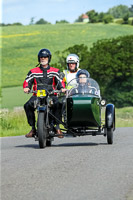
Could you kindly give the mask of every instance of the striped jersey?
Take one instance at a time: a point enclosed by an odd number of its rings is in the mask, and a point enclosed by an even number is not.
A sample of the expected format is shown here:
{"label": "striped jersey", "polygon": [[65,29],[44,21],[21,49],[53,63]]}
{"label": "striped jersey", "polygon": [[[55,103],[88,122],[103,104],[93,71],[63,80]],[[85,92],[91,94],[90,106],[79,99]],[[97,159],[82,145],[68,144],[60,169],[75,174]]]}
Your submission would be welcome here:
{"label": "striped jersey", "polygon": [[[49,86],[50,90],[55,89],[57,85],[57,89],[60,90],[60,89],[65,87],[65,83],[60,79],[60,73],[59,69],[51,67],[51,66],[46,67],[48,68],[43,68],[40,64],[40,67],[37,67],[32,69],[28,72],[27,76],[24,81],[23,86],[23,88],[27,88],[31,89],[33,85],[33,89],[34,91],[38,89],[41,85],[45,85]],[[50,88],[50,86],[51,86],[53,87]]]}

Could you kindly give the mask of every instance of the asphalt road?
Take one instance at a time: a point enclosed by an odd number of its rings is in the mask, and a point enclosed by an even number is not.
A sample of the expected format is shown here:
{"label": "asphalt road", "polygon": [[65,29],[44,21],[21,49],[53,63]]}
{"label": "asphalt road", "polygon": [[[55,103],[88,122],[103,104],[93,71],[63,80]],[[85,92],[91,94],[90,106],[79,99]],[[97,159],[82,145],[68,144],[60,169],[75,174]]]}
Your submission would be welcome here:
{"label": "asphalt road", "polygon": [[35,142],[33,138],[28,139],[23,136],[13,137],[1,138],[1,199],[4,200],[78,200],[133,200],[133,127],[131,128],[118,128],[114,133],[114,145],[107,145],[106,137],[102,136],[86,136],[74,138],[65,138],[61,139],[57,138],[53,142],[52,146],[45,149],[39,149],[38,142]]}

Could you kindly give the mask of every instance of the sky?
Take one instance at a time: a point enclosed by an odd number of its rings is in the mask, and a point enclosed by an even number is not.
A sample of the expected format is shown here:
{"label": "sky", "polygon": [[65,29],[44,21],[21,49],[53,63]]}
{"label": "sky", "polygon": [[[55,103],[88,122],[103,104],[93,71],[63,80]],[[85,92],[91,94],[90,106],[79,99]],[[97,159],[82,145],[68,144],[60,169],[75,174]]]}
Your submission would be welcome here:
{"label": "sky", "polygon": [[133,4],[133,0],[3,0],[0,6],[1,13],[0,16],[0,23],[6,23],[4,24],[19,22],[23,24],[24,25],[28,25],[30,22],[32,17],[34,17],[34,22],[35,22],[42,18],[47,21],[53,24],[55,24],[56,20],[60,21],[61,20],[66,20],[71,23],[72,23],[82,14],[87,12],[88,11],[93,9],[98,12],[107,12],[109,8],[120,5],[125,5],[129,7]]}

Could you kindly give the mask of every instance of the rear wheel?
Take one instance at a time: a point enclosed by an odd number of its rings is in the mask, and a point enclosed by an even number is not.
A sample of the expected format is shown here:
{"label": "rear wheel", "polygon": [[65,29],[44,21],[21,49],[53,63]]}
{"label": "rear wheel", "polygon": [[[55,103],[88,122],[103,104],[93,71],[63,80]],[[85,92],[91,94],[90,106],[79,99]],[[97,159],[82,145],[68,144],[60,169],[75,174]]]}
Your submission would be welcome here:
{"label": "rear wheel", "polygon": [[38,116],[37,130],[38,134],[39,146],[41,148],[45,148],[46,146],[47,131],[46,125],[45,122],[45,113],[44,112],[40,112],[39,111]]}
{"label": "rear wheel", "polygon": [[107,140],[108,144],[113,144],[113,128],[109,128],[108,130],[107,128]]}

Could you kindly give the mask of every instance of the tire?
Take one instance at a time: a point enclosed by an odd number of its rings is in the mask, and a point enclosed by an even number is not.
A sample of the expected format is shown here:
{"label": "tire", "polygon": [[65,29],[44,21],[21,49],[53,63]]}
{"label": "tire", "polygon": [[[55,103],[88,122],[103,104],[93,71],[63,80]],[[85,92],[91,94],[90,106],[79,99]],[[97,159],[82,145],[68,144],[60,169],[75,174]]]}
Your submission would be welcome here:
{"label": "tire", "polygon": [[37,130],[38,134],[39,146],[41,148],[45,148],[46,146],[47,131],[45,124],[45,113],[44,112],[40,112],[39,111],[38,116]]}
{"label": "tire", "polygon": [[108,144],[113,144],[113,128],[109,128],[111,129],[107,129],[107,140]]}

